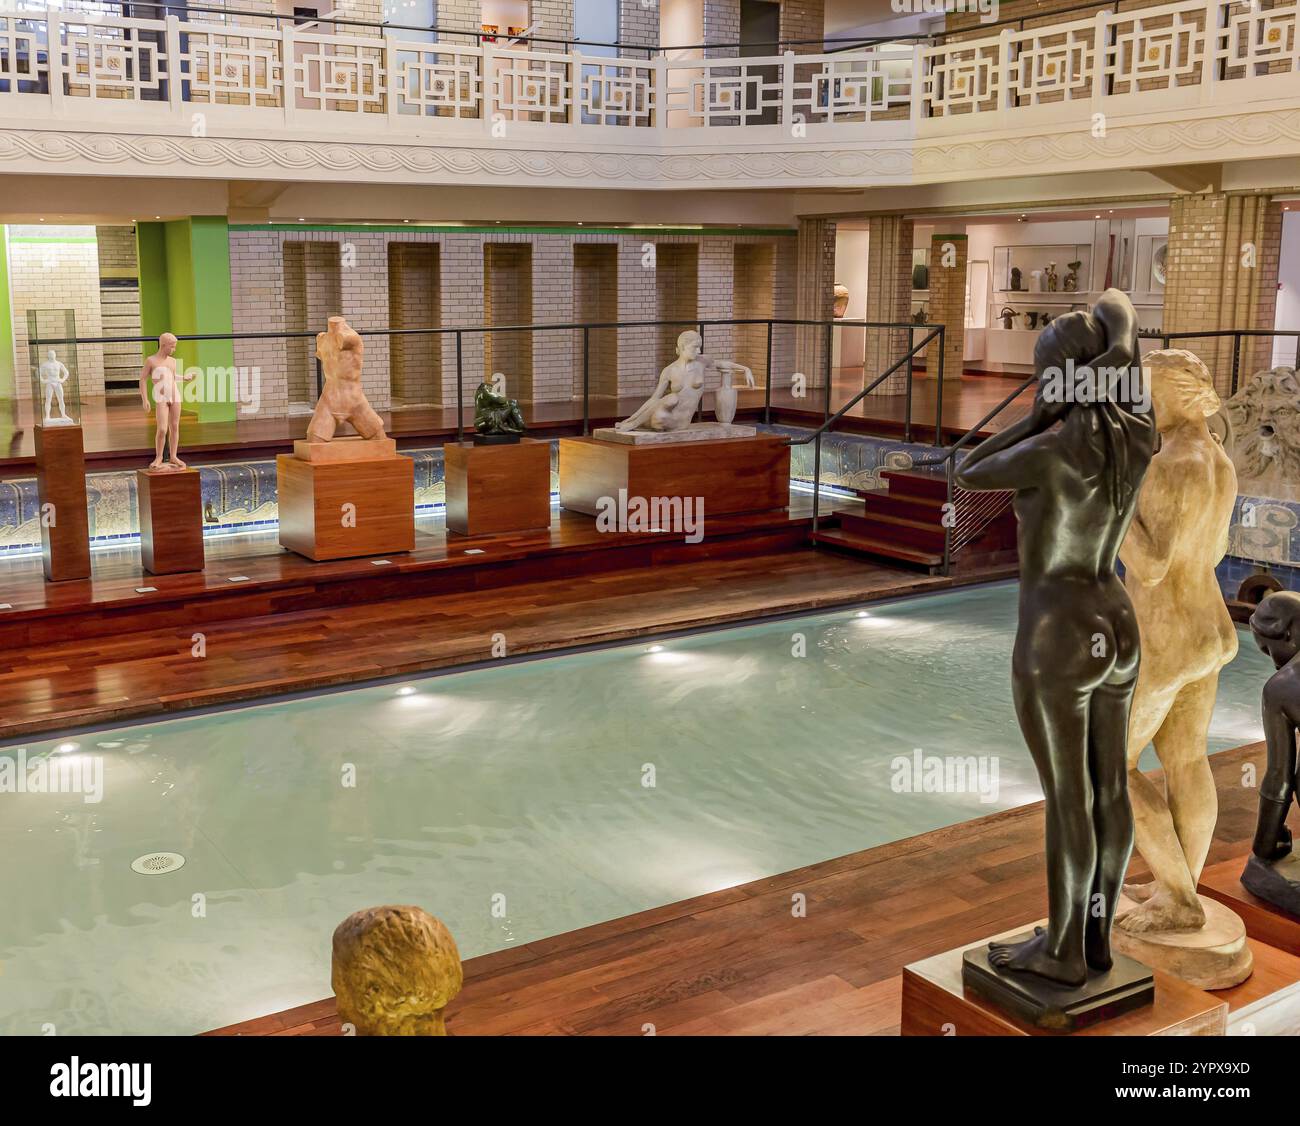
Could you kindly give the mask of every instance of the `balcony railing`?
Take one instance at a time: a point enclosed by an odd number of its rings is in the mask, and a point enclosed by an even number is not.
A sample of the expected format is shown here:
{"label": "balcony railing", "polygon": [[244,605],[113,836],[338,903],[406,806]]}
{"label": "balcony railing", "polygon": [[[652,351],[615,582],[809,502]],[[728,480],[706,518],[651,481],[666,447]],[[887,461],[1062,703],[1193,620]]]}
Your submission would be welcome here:
{"label": "balcony railing", "polygon": [[421,41],[408,29],[372,35],[299,28],[269,18],[200,16],[146,19],[56,11],[0,13],[0,116],[13,119],[56,117],[109,121],[116,125],[201,112],[226,125],[322,122],[351,133],[379,127],[419,135],[481,131],[500,135],[518,125],[565,128],[571,136],[618,128],[625,137],[666,130],[684,139],[706,130],[730,130],[729,139],[794,137],[939,135],[971,130],[974,116],[988,129],[1013,128],[1016,121],[1160,111],[1216,102],[1226,96],[1246,102],[1300,93],[1297,0],[1272,6],[1194,0],[1131,11],[1109,12],[1028,29],[1003,27],[994,34],[955,39],[877,44],[869,49],[753,58],[616,58],[532,47]]}

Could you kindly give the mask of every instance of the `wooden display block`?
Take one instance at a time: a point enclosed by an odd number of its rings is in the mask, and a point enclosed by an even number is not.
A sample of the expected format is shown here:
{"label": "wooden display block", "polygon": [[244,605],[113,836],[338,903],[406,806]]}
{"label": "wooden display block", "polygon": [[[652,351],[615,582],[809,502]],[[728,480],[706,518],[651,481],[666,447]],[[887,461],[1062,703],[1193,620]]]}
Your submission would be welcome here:
{"label": "wooden display block", "polygon": [[1249,937],[1291,954],[1300,956],[1300,921],[1282,909],[1256,896],[1240,884],[1240,877],[1248,857],[1244,856],[1203,869],[1197,892],[1225,905],[1243,920]]}
{"label": "wooden display block", "polygon": [[744,438],[641,445],[606,442],[590,438],[561,438],[559,460],[561,504],[568,509],[596,516],[603,498],[617,498],[621,489],[631,498],[702,498],[704,517],[788,508],[789,496],[790,452],[783,439],[767,435]]}
{"label": "wooden display block", "polygon": [[34,436],[44,573],[48,581],[55,582],[87,578],[91,575],[83,434],[80,426],[59,426],[47,427],[37,424],[34,428]]}
{"label": "wooden display block", "polygon": [[549,528],[551,521],[550,492],[550,442],[522,437],[519,443],[475,446],[471,441],[444,444],[444,471],[447,527],[450,531],[464,535],[481,535]]}
{"label": "wooden display block", "polygon": [[406,552],[414,548],[414,461],[404,456],[348,462],[310,462],[291,455],[277,455],[279,541],[282,546],[315,561]]}
{"label": "wooden display block", "polygon": [[1109,1036],[1222,1035],[1226,1032],[1228,1008],[1226,1001],[1158,971],[1154,973],[1155,991],[1153,1003],[1070,1033],[1053,1032],[1021,1022],[992,1003],[964,988],[961,979],[964,952],[986,945],[991,940],[1009,939],[1031,928],[1021,927],[909,965],[903,969],[901,1034],[912,1036],[971,1035],[1046,1036]]}
{"label": "wooden display block", "polygon": [[144,470],[137,470],[136,477],[141,540],[141,559],[145,570],[153,574],[177,573],[203,570],[205,563],[203,535],[200,475],[197,470]]}

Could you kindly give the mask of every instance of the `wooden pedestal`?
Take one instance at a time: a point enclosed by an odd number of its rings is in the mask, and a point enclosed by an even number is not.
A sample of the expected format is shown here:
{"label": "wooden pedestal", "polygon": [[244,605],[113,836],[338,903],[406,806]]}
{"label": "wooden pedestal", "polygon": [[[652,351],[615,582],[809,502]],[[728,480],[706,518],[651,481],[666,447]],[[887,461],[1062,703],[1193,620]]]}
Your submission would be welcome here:
{"label": "wooden pedestal", "polygon": [[561,503],[565,508],[596,516],[602,498],[618,499],[619,490],[626,490],[628,498],[703,498],[703,517],[763,511],[788,507],[790,451],[781,438],[763,435],[747,438],[646,445],[619,444],[587,438],[561,438],[559,460]]}
{"label": "wooden pedestal", "polygon": [[1219,998],[1157,971],[1153,1003],[1072,1033],[1055,1033],[1022,1023],[992,1003],[964,989],[962,982],[962,961],[965,950],[986,945],[988,941],[1011,938],[1029,928],[1022,927],[909,965],[903,969],[901,1035],[919,1036],[964,1035],[1053,1036],[1096,1036],[1221,1035],[1226,1032],[1228,1004]]}
{"label": "wooden pedestal", "polygon": [[53,582],[87,578],[91,573],[83,438],[81,426],[45,427],[39,424],[34,427],[34,435],[44,572],[47,580]]}
{"label": "wooden pedestal", "polygon": [[200,475],[197,470],[145,470],[137,470],[136,478],[141,540],[141,559],[145,570],[154,575],[203,570],[205,563],[203,536]]}
{"label": "wooden pedestal", "polygon": [[1244,856],[1203,869],[1197,892],[1225,905],[1242,919],[1249,937],[1293,955],[1300,955],[1300,921],[1278,907],[1257,897],[1240,884],[1240,877],[1248,857]]}
{"label": "wooden pedestal", "polygon": [[446,522],[449,530],[464,535],[479,535],[549,528],[551,521],[550,494],[550,442],[524,438],[519,443],[476,446],[471,442],[448,443],[444,445],[444,474],[446,497]]}
{"label": "wooden pedestal", "polygon": [[282,546],[315,561],[406,552],[414,548],[414,461],[404,456],[348,462],[312,462],[283,454],[277,456],[279,541]]}

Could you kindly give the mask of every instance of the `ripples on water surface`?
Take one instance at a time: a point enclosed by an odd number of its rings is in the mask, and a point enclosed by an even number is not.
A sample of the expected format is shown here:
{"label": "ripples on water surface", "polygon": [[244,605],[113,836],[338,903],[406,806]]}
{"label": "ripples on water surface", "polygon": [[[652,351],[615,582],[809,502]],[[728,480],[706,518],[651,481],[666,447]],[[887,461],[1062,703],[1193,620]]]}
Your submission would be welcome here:
{"label": "ripples on water surface", "polygon": [[[104,756],[104,799],[93,806],[74,796],[0,794],[0,1032],[193,1033],[327,996],[332,928],[353,909],[385,903],[418,903],[447,922],[465,958],[794,868],[1038,799],[1041,794],[1011,710],[1008,664],[1016,617],[1014,584],[1003,584],[884,605],[671,640],[652,653],[649,643],[408,682],[406,695],[387,685],[78,737],[79,751]],[[917,748],[927,754],[999,755],[998,800],[984,803],[977,794],[894,793],[890,761]],[[1245,638],[1241,654],[1222,679],[1212,738],[1213,751],[1259,739],[1258,698],[1270,666]],[[153,878],[132,873],[131,860],[154,849],[184,854],[182,870]],[[58,746],[49,741],[27,744],[29,756]],[[349,763],[355,768],[356,787],[341,784]],[[791,656],[803,636],[807,656]]]}

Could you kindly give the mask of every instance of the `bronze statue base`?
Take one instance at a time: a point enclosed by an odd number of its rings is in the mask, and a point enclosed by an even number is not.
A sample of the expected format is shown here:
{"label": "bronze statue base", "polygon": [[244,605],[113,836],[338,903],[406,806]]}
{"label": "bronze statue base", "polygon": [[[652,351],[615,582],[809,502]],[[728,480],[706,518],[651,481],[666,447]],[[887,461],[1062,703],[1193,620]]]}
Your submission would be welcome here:
{"label": "bronze statue base", "polygon": [[[989,947],[985,944],[964,952],[961,977],[964,987],[1034,1027],[1063,1032],[1074,1032],[1153,1002],[1155,989],[1153,973],[1149,968],[1128,957],[1116,954],[1112,968],[1105,972],[1091,971],[1085,985],[1075,988],[1055,984],[1034,974],[1002,971],[991,966],[988,959]],[[1031,930],[1005,941],[1015,943],[1032,938],[1035,933]]]}
{"label": "bronze statue base", "polygon": [[1248,859],[1240,878],[1241,885],[1257,897],[1281,909],[1296,918],[1300,918],[1300,864],[1294,856],[1289,855],[1274,863],[1269,863],[1252,854]]}
{"label": "bronze statue base", "polygon": [[523,436],[515,433],[493,434],[476,434],[472,436],[472,443],[477,446],[486,446],[518,444]]}

